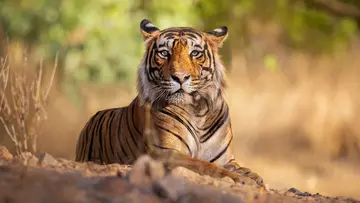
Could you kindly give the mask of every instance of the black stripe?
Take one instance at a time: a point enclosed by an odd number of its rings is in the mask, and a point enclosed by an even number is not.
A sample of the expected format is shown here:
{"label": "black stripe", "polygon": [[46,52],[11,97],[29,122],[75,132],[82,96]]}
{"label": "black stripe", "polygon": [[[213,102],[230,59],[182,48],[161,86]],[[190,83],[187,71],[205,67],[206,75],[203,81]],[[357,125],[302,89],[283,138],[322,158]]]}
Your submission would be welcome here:
{"label": "black stripe", "polygon": [[170,130],[163,127],[159,125],[156,125],[157,127],[169,133],[177,138],[185,145],[188,150],[190,155],[192,156],[193,153],[192,152],[188,144],[187,145],[186,139],[185,141],[182,137],[175,133],[171,131]]}
{"label": "black stripe", "polygon": [[202,56],[202,60],[199,62],[203,64],[206,62],[207,57],[205,55],[204,51],[202,51],[202,55],[199,57],[198,58],[199,61]]}
{"label": "black stripe", "polygon": [[200,49],[202,49],[202,48],[199,44],[195,44],[194,47],[196,47]]}
{"label": "black stripe", "polygon": [[[103,123],[103,127],[105,130],[105,134],[103,134],[102,139],[104,146],[102,152],[104,156],[104,160],[102,160],[106,163],[110,161],[109,156],[110,153],[108,153],[109,148],[111,148],[111,145],[110,147],[106,144],[108,144],[108,139],[110,139],[111,133],[110,135],[109,131],[111,127],[110,124],[112,123],[110,122],[113,117],[114,111],[114,109],[109,109],[108,112],[110,112],[110,115],[109,115],[105,118]],[[110,141],[109,143],[111,143]]]}
{"label": "black stripe", "polygon": [[172,106],[174,106],[180,109],[185,113],[189,115],[189,112],[187,111],[181,106],[175,104]]}
{"label": "black stripe", "polygon": [[234,158],[230,159],[227,163],[228,164],[232,162],[235,162],[235,159]]}
{"label": "black stripe", "polygon": [[[97,116],[99,112],[97,112],[88,122],[88,124],[87,124],[85,132],[81,132],[83,133],[82,136],[84,140],[83,141],[80,145],[81,146],[79,147],[83,146],[83,148],[82,150],[81,148],[82,153],[79,155],[79,159],[81,159],[85,160],[85,155],[87,147],[89,135],[89,131],[91,127],[95,117]],[[90,150],[91,150],[90,147],[88,152],[88,154]],[[83,145],[84,145],[85,145],[84,147]]]}
{"label": "black stripe", "polygon": [[[157,69],[158,68],[150,67],[149,72],[150,75],[152,80],[153,80],[157,79],[155,75],[155,72]],[[156,65],[158,65],[157,63]]]}
{"label": "black stripe", "polygon": [[125,141],[127,145],[125,146],[128,146],[131,156],[132,157],[128,156],[128,159],[130,159],[130,164],[133,160],[133,158],[136,158],[136,155],[135,155],[133,150],[131,148],[129,142],[127,138],[129,138],[127,137],[129,136],[125,137]]}
{"label": "black stripe", "polygon": [[165,146],[160,146],[155,144],[151,144],[155,147],[161,149],[167,150],[171,150],[179,152],[177,149],[164,147]]}
{"label": "black stripe", "polygon": [[205,142],[212,137],[212,136],[218,129],[224,125],[224,124],[228,119],[227,120],[228,116],[228,111],[229,110],[225,109],[225,113],[220,117],[219,118],[204,135],[200,138],[200,142],[203,143]]}
{"label": "black stripe", "polygon": [[152,67],[150,61],[152,57],[155,50],[155,43],[154,41],[151,47],[151,48],[148,49],[148,53],[146,59],[146,63],[145,67],[147,75],[148,81],[154,81],[150,79],[150,68]]}
{"label": "black stripe", "polygon": [[[128,113],[130,109],[128,107],[126,110],[126,116],[127,128],[129,133],[128,133],[130,136],[136,149],[134,150],[138,150],[138,146],[136,138],[134,136],[130,127],[129,117],[129,113]],[[130,144],[129,147],[130,151],[134,152],[131,154],[135,155],[136,154],[135,151],[132,150]]]}
{"label": "black stripe", "polygon": [[[114,151],[111,140],[112,134],[112,124],[114,117],[116,116],[115,111],[117,110],[113,110],[110,115],[110,117],[108,123],[107,129],[109,130],[108,135],[109,137],[108,138],[110,149],[112,156],[115,154]],[[110,161],[108,154],[106,153],[108,161]],[[115,114],[115,116],[113,115]],[[107,150],[106,151],[107,153]]]}
{"label": "black stripe", "polygon": [[158,47],[159,48],[165,47],[166,45],[166,43],[162,43],[164,44],[159,44]]}
{"label": "black stripe", "polygon": [[122,154],[119,154],[118,152],[120,162],[123,164],[126,164],[122,158],[123,156],[128,157],[127,153],[126,152],[123,147],[120,137],[120,136],[124,136],[126,135],[121,135],[121,128],[123,127],[121,127],[123,115],[124,109],[122,109],[118,123],[118,131],[117,136],[121,151],[122,151]]}
{"label": "black stripe", "polygon": [[151,71],[149,71],[148,78],[151,80],[149,81],[154,81],[155,79]]}
{"label": "black stripe", "polygon": [[171,32],[169,33],[168,33],[163,37],[168,38],[170,38],[178,35],[174,34],[176,33]]}
{"label": "black stripe", "polygon": [[227,150],[229,147],[232,141],[233,137],[234,136],[232,136],[229,142],[226,146],[219,154],[209,161],[209,162],[213,162],[220,158]]}
{"label": "black stripe", "polygon": [[207,50],[208,48],[208,43],[206,41],[204,44],[204,50]]}
{"label": "black stripe", "polygon": [[203,58],[208,58],[210,62],[209,63],[209,67],[202,66],[202,70],[203,70],[207,71],[211,73],[211,69],[212,59],[211,55],[212,57],[210,50],[208,49],[208,45],[209,44],[205,43],[203,53],[204,57],[205,55],[207,56]]}
{"label": "black stripe", "polygon": [[[95,119],[99,116],[100,111],[98,111],[93,117],[91,120],[91,122],[87,128],[86,136],[87,138],[91,138],[92,140],[92,136],[93,136],[91,132],[93,131],[89,131],[92,129],[93,126],[95,128],[96,123],[94,123]],[[91,141],[90,140],[89,147],[88,154],[92,149],[91,150],[92,146],[90,146],[91,145]],[[87,147],[87,143],[89,142],[87,139],[86,141],[86,149]],[[85,157],[85,152],[84,155]]]}
{"label": "black stripe", "polygon": [[96,117],[100,116],[100,117],[95,124],[95,126],[92,132],[90,132],[91,138],[89,149],[88,156],[88,160],[91,160],[91,151],[93,151],[92,147],[93,149],[93,147],[95,132],[97,130],[99,123],[99,119],[101,119],[104,115],[105,114],[99,115],[100,113],[104,113],[99,111],[97,114],[99,116],[94,117],[95,120],[96,118]]}
{"label": "black stripe", "polygon": [[134,121],[135,113],[135,105],[137,104],[133,103],[132,106],[132,119],[133,127],[138,134],[140,135],[141,134],[136,125],[135,124],[135,119]]}
{"label": "black stripe", "polygon": [[186,35],[190,37],[190,38],[197,39],[197,38],[194,34],[190,33],[186,33]]}
{"label": "black stripe", "polygon": [[202,38],[202,35],[200,33],[193,29],[189,28],[173,29],[170,28],[168,29],[159,35],[159,37],[160,37],[170,32],[180,33],[181,32],[186,32],[191,33],[197,35],[201,38]]}
{"label": "black stripe", "polygon": [[[195,141],[197,141],[197,137],[193,130],[191,130],[195,128],[191,125],[191,123],[186,119],[182,119],[177,115],[167,111],[166,109],[162,109],[161,111],[160,109],[160,112],[173,118],[180,122],[183,126],[185,126],[190,133],[193,137]],[[186,124],[184,121],[184,120],[187,122]]]}
{"label": "black stripe", "polygon": [[100,151],[99,156],[100,161],[101,159],[101,164],[104,160],[102,156],[102,153],[101,153],[104,149],[103,150],[103,145],[102,145],[104,137],[102,134],[102,132],[104,125],[103,127],[104,122],[104,118],[105,120],[107,113],[110,111],[104,111],[104,113],[99,120],[99,124],[97,130],[96,129],[99,143],[99,149]]}
{"label": "black stripe", "polygon": [[179,32],[176,30],[169,30],[171,29],[164,31],[163,32],[159,34],[159,38],[162,36],[166,35],[170,33],[172,33],[176,35],[179,35],[177,33]]}
{"label": "black stripe", "polygon": [[211,71],[210,67],[202,67],[202,70],[209,71],[207,72],[211,73],[210,69]]}
{"label": "black stripe", "polygon": [[206,70],[210,72],[211,73],[213,72],[211,68],[211,64],[213,64],[213,69],[215,66],[215,62],[214,55],[210,50],[207,44],[207,42],[204,47],[204,52],[206,52],[210,61],[209,66],[207,69],[202,69],[205,70]]}
{"label": "black stripe", "polygon": [[149,60],[148,61],[149,58],[150,50],[152,50],[154,42],[153,43],[151,46],[150,45],[148,49],[147,49],[145,61],[147,63],[144,65],[147,65]]}
{"label": "black stripe", "polygon": [[[222,105],[219,110],[216,116],[212,116],[208,118],[214,118],[214,120],[215,121],[211,121],[209,125],[207,126],[198,127],[199,131],[200,130],[206,131],[213,126],[216,121],[215,120],[216,118],[217,120],[221,119],[221,114],[223,111],[224,107],[224,103],[223,101]],[[206,103],[209,107],[209,105],[208,101],[210,100],[205,98]],[[215,113],[214,111],[213,113]],[[209,112],[209,109],[208,110]]]}
{"label": "black stripe", "polygon": [[[93,151],[92,147],[93,149],[94,138],[95,134],[94,131],[96,130],[99,123],[99,120],[98,120],[93,124],[95,125],[93,130],[90,133],[91,137],[91,141],[90,142],[88,156],[88,160],[91,160],[91,152]],[[101,116],[103,115],[99,115],[101,113],[103,113],[99,111],[97,116],[93,118],[95,119],[93,120],[97,119],[98,116]]]}
{"label": "black stripe", "polygon": [[174,39],[172,43],[172,49],[175,45],[175,44],[178,40],[179,39]]}

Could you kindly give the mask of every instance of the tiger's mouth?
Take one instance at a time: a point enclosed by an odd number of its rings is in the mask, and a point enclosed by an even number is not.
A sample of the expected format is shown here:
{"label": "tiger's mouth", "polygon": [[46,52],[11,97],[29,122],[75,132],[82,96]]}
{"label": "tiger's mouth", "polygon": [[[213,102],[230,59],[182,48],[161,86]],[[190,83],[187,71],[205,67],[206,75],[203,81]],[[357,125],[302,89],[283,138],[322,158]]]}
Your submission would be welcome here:
{"label": "tiger's mouth", "polygon": [[163,108],[168,105],[173,105],[173,104],[182,106],[183,105],[192,105],[197,102],[199,95],[198,91],[197,90],[187,91],[186,89],[180,88],[175,91],[171,92],[172,91],[167,91],[159,94],[154,97],[156,98],[152,100],[153,106],[159,109]]}
{"label": "tiger's mouth", "polygon": [[182,94],[187,93],[181,88],[179,89],[172,94]]}

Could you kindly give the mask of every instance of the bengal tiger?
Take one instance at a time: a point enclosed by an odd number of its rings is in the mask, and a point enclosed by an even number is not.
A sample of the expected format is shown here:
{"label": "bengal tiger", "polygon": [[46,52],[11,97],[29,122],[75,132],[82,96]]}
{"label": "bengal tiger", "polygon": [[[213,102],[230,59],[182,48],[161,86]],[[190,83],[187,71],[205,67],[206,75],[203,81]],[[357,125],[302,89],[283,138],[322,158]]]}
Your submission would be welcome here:
{"label": "bengal tiger", "polygon": [[[224,92],[226,88],[226,79],[225,70],[217,51],[222,45],[228,34],[227,26],[223,26],[208,32],[202,32],[190,27],[172,27],[161,30],[153,25],[149,20],[145,19],[140,22],[140,30],[145,43],[146,51],[138,68],[137,83],[138,96],[126,107],[101,110],[91,117],[82,130],[78,139],[76,147],[76,156],[75,161],[81,162],[90,161],[105,164],[115,163],[126,164],[132,164],[142,154],[156,152],[158,157],[164,156],[169,153],[176,154],[177,160],[183,158],[188,165],[184,167],[198,170],[194,164],[200,162],[207,166],[210,171],[215,168],[222,174],[232,177],[236,177],[240,174],[249,176],[259,184],[263,184],[262,178],[248,169],[240,166],[235,160],[232,150],[233,137],[228,106],[224,98]],[[151,139],[147,139],[145,135],[146,113],[146,104],[149,104],[150,129],[152,129]]]}

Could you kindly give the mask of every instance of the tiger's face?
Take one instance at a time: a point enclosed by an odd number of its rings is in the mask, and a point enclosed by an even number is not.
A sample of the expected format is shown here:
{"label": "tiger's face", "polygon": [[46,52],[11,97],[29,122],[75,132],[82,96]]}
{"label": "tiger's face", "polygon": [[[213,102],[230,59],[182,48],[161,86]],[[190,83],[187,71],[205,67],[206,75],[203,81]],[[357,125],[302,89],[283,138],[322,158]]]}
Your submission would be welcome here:
{"label": "tiger's face", "polygon": [[145,41],[146,47],[146,51],[138,72],[138,84],[139,96],[141,100],[146,100],[152,103],[169,104],[191,104],[201,98],[205,98],[209,100],[215,99],[222,94],[222,90],[225,86],[224,69],[218,56],[217,51],[227,36],[227,28],[224,26],[216,29],[210,32],[201,32],[189,27],[176,27],[160,30],[153,25],[149,20],[144,19],[140,24],[141,32]]}

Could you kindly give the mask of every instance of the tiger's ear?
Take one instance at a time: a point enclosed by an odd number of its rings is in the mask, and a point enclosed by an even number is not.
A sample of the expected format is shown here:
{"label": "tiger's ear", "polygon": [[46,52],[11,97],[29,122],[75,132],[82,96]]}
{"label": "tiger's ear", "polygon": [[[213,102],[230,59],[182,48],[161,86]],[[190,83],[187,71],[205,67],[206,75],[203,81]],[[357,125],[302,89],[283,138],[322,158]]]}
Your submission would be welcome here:
{"label": "tiger's ear", "polygon": [[222,26],[222,27],[217,28],[211,31],[206,32],[208,40],[212,43],[211,44],[217,48],[222,46],[224,41],[225,41],[228,35],[228,28],[226,26]]}
{"label": "tiger's ear", "polygon": [[156,34],[159,30],[159,29],[152,24],[151,21],[147,20],[148,19],[143,19],[140,23],[141,34],[142,34],[144,40],[146,40],[151,37],[155,36]]}

